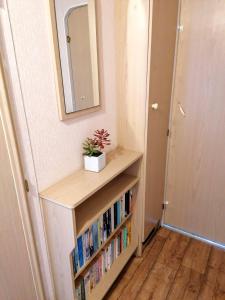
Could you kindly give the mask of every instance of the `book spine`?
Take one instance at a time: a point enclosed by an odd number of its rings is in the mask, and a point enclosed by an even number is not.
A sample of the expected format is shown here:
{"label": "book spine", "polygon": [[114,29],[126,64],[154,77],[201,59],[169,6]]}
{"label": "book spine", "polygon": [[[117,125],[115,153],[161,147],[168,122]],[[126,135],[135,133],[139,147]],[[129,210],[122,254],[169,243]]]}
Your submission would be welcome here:
{"label": "book spine", "polygon": [[131,223],[130,219],[127,223],[127,244],[128,246],[131,242]]}
{"label": "book spine", "polygon": [[82,300],[81,291],[81,282],[79,282],[79,283],[76,287],[75,289],[76,295],[77,300]]}
{"label": "book spine", "polygon": [[104,243],[107,239],[107,217],[105,212],[103,215],[103,228],[104,234],[103,232],[104,238]]}
{"label": "book spine", "polygon": [[84,264],[83,255],[83,247],[82,236],[80,236],[77,240],[78,249],[79,265],[80,269]]}
{"label": "book spine", "polygon": [[102,247],[101,246],[101,228],[100,219],[97,220],[98,230],[98,248]]}
{"label": "book spine", "polygon": [[84,233],[82,236],[83,253],[83,260],[85,266],[86,263],[86,237]]}
{"label": "book spine", "polygon": [[84,281],[85,295],[85,299],[87,300],[89,298],[90,292],[90,274],[88,270],[84,276]]}
{"label": "book spine", "polygon": [[118,245],[117,252],[118,250],[117,254],[117,258],[120,254],[120,236],[119,233],[117,239],[118,237],[117,247]]}
{"label": "book spine", "polygon": [[114,238],[111,242],[111,251],[112,265],[115,259],[114,254]]}
{"label": "book spine", "polygon": [[127,227],[125,227],[124,230],[124,247],[126,250],[127,246]]}
{"label": "book spine", "polygon": [[110,208],[111,212],[111,232],[115,231],[114,230],[114,205]]}
{"label": "book spine", "polygon": [[125,195],[125,214],[126,216],[129,215],[129,210],[130,212],[129,205],[130,199],[130,195],[129,190]]}
{"label": "book spine", "polygon": [[108,238],[111,234],[111,223],[112,225],[111,218],[111,207],[108,211]]}
{"label": "book spine", "polygon": [[85,291],[84,280],[82,277],[81,284],[81,300],[85,300]]}
{"label": "book spine", "polygon": [[101,215],[100,219],[100,223],[101,237],[101,246],[103,244],[104,240],[104,234],[103,219],[103,215]]}
{"label": "book spine", "polygon": [[117,203],[118,202],[114,203],[114,229],[116,229],[118,224],[117,223]]}
{"label": "book spine", "polygon": [[90,228],[89,231],[89,243],[90,251],[90,255],[91,257],[94,253],[94,248],[93,239],[93,235],[92,228]]}
{"label": "book spine", "polygon": [[85,235],[86,233],[86,259],[88,260],[90,257],[90,246],[89,241],[90,243],[90,236],[89,238],[90,232],[89,234],[89,229],[87,229]]}
{"label": "book spine", "polygon": [[132,202],[133,196],[133,192],[132,188],[129,192],[129,213],[133,212],[132,211]]}
{"label": "book spine", "polygon": [[117,224],[118,226],[121,222],[121,204],[120,200],[118,201],[117,202]]}
{"label": "book spine", "polygon": [[102,259],[102,277],[104,275],[105,271],[105,260],[104,255],[105,257],[105,251],[102,251],[101,255]]}
{"label": "book spine", "polygon": [[73,261],[74,273],[78,272],[79,268],[79,261],[78,248],[77,244],[76,244],[73,255]]}
{"label": "book spine", "polygon": [[92,226],[93,242],[94,247],[94,251],[95,253],[98,249],[98,225],[96,221]]}

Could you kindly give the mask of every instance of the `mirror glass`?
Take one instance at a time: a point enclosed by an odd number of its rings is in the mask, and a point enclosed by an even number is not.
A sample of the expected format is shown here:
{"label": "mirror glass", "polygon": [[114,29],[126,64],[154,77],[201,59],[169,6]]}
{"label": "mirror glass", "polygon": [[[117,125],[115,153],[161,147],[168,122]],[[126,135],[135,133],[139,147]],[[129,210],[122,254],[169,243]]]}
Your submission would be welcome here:
{"label": "mirror glass", "polygon": [[99,96],[98,60],[97,41],[96,19],[95,8],[95,0],[81,1],[55,0],[55,8],[59,46],[60,57],[65,105],[65,112],[70,113],[92,108],[100,105]]}

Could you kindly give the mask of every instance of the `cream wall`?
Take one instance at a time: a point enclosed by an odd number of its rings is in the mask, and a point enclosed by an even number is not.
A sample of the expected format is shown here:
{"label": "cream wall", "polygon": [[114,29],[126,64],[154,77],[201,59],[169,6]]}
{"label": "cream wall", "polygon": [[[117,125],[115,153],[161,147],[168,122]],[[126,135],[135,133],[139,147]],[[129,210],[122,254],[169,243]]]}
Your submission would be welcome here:
{"label": "cream wall", "polygon": [[[38,195],[38,191],[42,190],[82,166],[82,152],[81,145],[85,137],[91,134],[94,129],[103,127],[109,130],[113,142],[111,148],[114,148],[117,144],[115,80],[114,27],[114,0],[100,0],[102,7],[103,62],[104,96],[104,109],[100,112],[91,114],[81,118],[63,122],[59,120],[55,87],[50,37],[47,0],[7,0],[8,9],[11,26],[5,34],[5,57],[8,61],[10,80],[10,92],[17,126],[16,127],[23,160],[25,176],[28,178],[30,186],[29,203],[40,262],[44,281],[44,285],[47,299],[54,298],[46,248]],[[12,32],[13,43],[10,37],[10,28]]]}
{"label": "cream wall", "polygon": [[138,193],[139,203],[139,219],[140,237],[143,242],[144,239],[144,220],[145,198],[146,176],[146,167],[148,162],[146,160],[146,138],[147,136],[146,125],[148,121],[148,61],[149,41],[150,19],[150,5],[153,1],[145,0],[126,0],[128,1],[115,0],[115,34],[117,63],[116,68],[117,72],[116,83],[116,87],[118,106],[118,143],[124,147],[142,152],[143,154]]}
{"label": "cream wall", "polygon": [[105,109],[99,113],[94,113],[84,117],[65,122],[59,121],[57,106],[53,67],[50,48],[50,33],[48,29],[49,24],[47,10],[47,1],[43,0],[8,0],[10,16],[11,21],[16,54],[23,95],[34,160],[39,190],[43,189],[82,166],[81,145],[85,137],[93,132],[94,128],[107,128],[110,132],[114,147],[117,143],[116,128],[115,85],[115,81],[113,33],[113,0],[102,1],[103,19],[103,63],[105,99]]}

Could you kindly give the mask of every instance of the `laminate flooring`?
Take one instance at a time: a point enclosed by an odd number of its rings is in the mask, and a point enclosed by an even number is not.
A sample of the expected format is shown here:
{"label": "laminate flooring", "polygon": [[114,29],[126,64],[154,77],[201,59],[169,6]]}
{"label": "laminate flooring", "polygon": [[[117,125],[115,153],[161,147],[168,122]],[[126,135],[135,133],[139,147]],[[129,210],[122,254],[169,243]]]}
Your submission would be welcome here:
{"label": "laminate flooring", "polygon": [[127,265],[104,299],[107,300],[117,300],[115,299],[126,300],[166,300],[191,300],[195,299],[206,300],[225,300],[225,252],[220,249],[199,241],[169,230],[161,228],[151,242],[145,247],[142,257],[133,257]]}

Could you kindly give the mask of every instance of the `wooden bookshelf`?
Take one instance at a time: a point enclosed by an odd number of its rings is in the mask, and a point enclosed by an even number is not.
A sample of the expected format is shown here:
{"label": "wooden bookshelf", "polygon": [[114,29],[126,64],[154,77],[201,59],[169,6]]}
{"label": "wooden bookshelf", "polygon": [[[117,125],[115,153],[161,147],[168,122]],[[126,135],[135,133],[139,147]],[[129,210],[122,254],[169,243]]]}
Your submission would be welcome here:
{"label": "wooden bookshelf", "polygon": [[[78,171],[48,188],[40,194],[41,199],[46,240],[48,248],[49,258],[49,262],[51,267],[52,281],[54,284],[56,299],[70,300],[75,299],[75,284],[82,272],[86,271],[100,252],[110,241],[129,219],[131,222],[131,244],[118,257],[112,265],[110,270],[103,276],[98,284],[92,291],[89,300],[100,300],[106,293],[126,263],[138,248],[139,244],[139,231],[138,222],[141,200],[136,197],[138,188],[138,183],[140,174],[141,154],[130,150],[121,149],[117,149],[109,154],[107,165],[100,173],[94,173],[82,170]],[[98,250],[74,276],[71,255],[72,252],[75,247],[77,238],[88,228],[119,199],[126,192],[134,187],[134,194],[132,200],[132,211],[111,234]]]}

